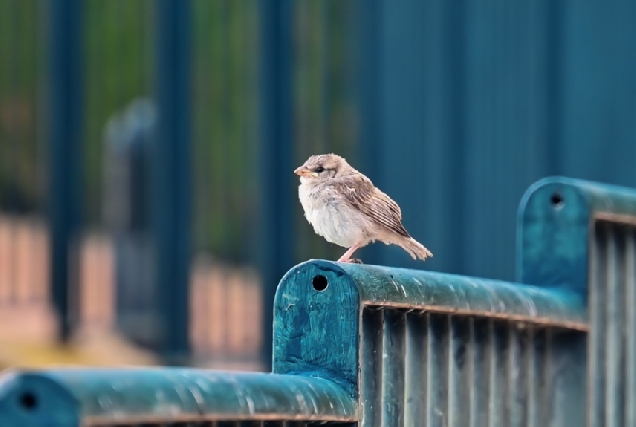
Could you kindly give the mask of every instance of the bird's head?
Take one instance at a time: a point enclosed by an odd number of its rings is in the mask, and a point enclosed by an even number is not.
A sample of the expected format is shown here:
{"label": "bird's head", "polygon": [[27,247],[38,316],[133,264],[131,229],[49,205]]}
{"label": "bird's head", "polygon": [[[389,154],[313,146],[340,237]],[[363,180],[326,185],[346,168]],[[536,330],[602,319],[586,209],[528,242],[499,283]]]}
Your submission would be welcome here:
{"label": "bird's head", "polygon": [[302,183],[316,183],[348,174],[355,170],[347,163],[345,159],[335,154],[323,154],[312,156],[301,166],[294,171],[295,174],[299,175]]}

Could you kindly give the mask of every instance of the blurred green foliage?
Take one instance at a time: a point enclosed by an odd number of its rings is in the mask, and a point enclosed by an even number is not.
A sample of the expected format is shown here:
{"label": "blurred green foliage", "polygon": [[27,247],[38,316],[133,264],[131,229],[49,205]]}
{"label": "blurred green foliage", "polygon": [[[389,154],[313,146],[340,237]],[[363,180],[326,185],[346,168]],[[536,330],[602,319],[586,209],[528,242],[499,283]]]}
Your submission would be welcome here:
{"label": "blurred green foliage", "polygon": [[[192,86],[193,116],[194,238],[195,250],[209,250],[227,259],[244,260],[249,254],[257,215],[255,166],[257,161],[258,123],[259,16],[257,0],[191,0],[193,7],[193,67]],[[0,185],[0,209],[6,211],[43,213],[46,201],[46,124],[48,103],[46,99],[46,3],[35,0],[0,0]],[[99,226],[102,222],[104,142],[104,126],[110,117],[138,97],[152,97],[154,80],[154,8],[152,0],[86,1],[85,152],[85,218],[89,226]],[[353,87],[353,39],[354,1],[313,0],[297,3],[295,20],[294,69],[296,158],[299,163],[312,153],[336,150],[345,155],[352,154],[357,125]],[[294,227],[315,245],[326,245],[304,224]]]}
{"label": "blurred green foliage", "polygon": [[37,142],[39,118],[37,107],[40,72],[43,60],[39,34],[39,4],[38,0],[14,1],[1,0],[0,5],[0,208],[20,212],[29,212],[43,207],[42,166],[38,157],[39,147]]}

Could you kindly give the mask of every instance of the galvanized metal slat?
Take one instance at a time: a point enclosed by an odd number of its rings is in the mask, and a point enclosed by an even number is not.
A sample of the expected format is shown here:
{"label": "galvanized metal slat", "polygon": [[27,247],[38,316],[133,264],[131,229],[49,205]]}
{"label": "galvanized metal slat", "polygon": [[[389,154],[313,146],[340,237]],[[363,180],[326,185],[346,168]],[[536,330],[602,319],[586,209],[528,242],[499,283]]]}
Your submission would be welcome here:
{"label": "galvanized metal slat", "polygon": [[448,351],[448,325],[446,315],[434,314],[428,313],[427,356],[428,354],[427,367],[427,400],[426,405],[428,414],[427,427],[446,427],[448,422],[446,410],[448,406],[448,379],[446,373],[447,369]]}
{"label": "galvanized metal slat", "polygon": [[606,427],[617,427],[622,425],[622,393],[624,377],[622,372],[624,366],[622,362],[623,348],[623,317],[621,300],[624,294],[623,289],[623,273],[624,265],[622,261],[622,256],[624,252],[624,246],[619,235],[621,226],[613,225],[607,226],[607,284],[605,288],[607,293],[607,331],[606,336],[607,342],[606,377],[607,381],[605,398],[606,414]]}
{"label": "galvanized metal slat", "polygon": [[498,417],[497,410],[497,395],[496,397],[497,387],[496,380],[497,376],[496,355],[496,350],[495,348],[496,342],[494,326],[494,320],[489,319],[487,326],[488,339],[487,344],[488,349],[487,353],[488,373],[488,396],[489,400],[488,405],[489,412],[488,417],[488,427],[498,427],[497,419]]}
{"label": "galvanized metal slat", "polygon": [[[542,339],[545,341],[545,346],[541,349],[543,350],[541,371],[539,372],[543,382],[543,387],[538,396],[540,400],[539,411],[545,417],[542,420],[542,426],[549,425],[555,425],[554,420],[555,405],[552,403],[555,397],[553,393],[553,381],[554,367],[552,362],[553,352],[553,330],[548,328],[543,331]],[[567,427],[567,424],[562,427]]]}
{"label": "galvanized metal slat", "polygon": [[521,367],[527,379],[528,387],[526,390],[526,410],[524,420],[524,425],[531,427],[538,427],[538,408],[536,396],[538,385],[540,379],[536,374],[536,365],[540,359],[537,355],[536,346],[536,328],[527,328],[525,337],[526,341],[521,350],[523,354],[523,363]]}
{"label": "galvanized metal slat", "polygon": [[426,406],[422,403],[426,402],[426,386],[427,378],[426,361],[427,351],[426,342],[427,330],[426,315],[421,312],[408,312],[406,316],[405,368],[404,419],[405,426],[414,426],[422,422],[425,418]]}
{"label": "galvanized metal slat", "polygon": [[603,361],[605,357],[605,343],[601,335],[605,328],[605,316],[606,296],[602,285],[606,276],[606,235],[603,223],[596,223],[594,233],[594,238],[590,250],[590,276],[589,305],[590,327],[588,352],[589,356],[588,379],[588,414],[587,421],[589,427],[596,426],[604,424],[605,415],[605,404],[603,396],[605,387],[603,371]]}
{"label": "galvanized metal slat", "polygon": [[361,376],[361,388],[360,392],[361,400],[361,425],[365,427],[372,427],[380,425],[381,417],[380,407],[381,391],[380,372],[378,372],[381,368],[383,310],[371,309],[368,308],[363,310],[362,317],[362,335]]}
{"label": "galvanized metal slat", "polygon": [[531,372],[528,374],[535,378],[531,406],[533,409],[533,427],[541,427],[547,425],[550,418],[545,407],[545,394],[549,390],[545,372],[548,372],[549,363],[547,359],[548,344],[547,329],[537,329],[534,334],[534,340],[532,345],[533,362]]}
{"label": "galvanized metal slat", "polygon": [[405,315],[402,310],[383,310],[384,317],[382,330],[381,389],[381,426],[386,427],[402,427],[404,420],[404,405],[405,337]]}
{"label": "galvanized metal slat", "polygon": [[636,331],[636,230],[630,228],[626,234],[626,245],[624,257],[625,267],[625,296],[624,300],[625,318],[625,327],[628,332],[625,337],[626,355],[626,375],[625,398],[627,403],[625,406],[625,415],[624,426],[631,426],[636,425],[636,405],[630,404],[632,402],[636,402],[636,334],[633,332]]}
{"label": "galvanized metal slat", "polygon": [[521,359],[521,337],[516,324],[508,323],[507,327],[508,333],[508,355],[507,360],[508,398],[509,418],[508,425],[511,427],[522,426],[523,411],[525,406],[524,397],[527,387],[525,375],[521,375],[520,363]]}
{"label": "galvanized metal slat", "polygon": [[509,415],[509,409],[507,399],[508,394],[507,365],[508,343],[507,326],[501,323],[493,320],[490,326],[492,354],[491,365],[491,411],[492,409],[490,424],[492,427],[507,426]]}
{"label": "galvanized metal slat", "polygon": [[610,427],[631,426],[636,422],[636,409],[630,404],[636,396],[636,384],[634,378],[636,371],[636,339],[633,332],[636,328],[636,314],[633,309],[636,305],[636,231],[633,226],[599,219],[594,225],[594,236],[590,249],[590,264],[589,309],[590,323],[587,397],[588,401],[588,426],[603,425]]}
{"label": "galvanized metal slat", "polygon": [[470,379],[469,358],[470,341],[469,318],[462,316],[455,316],[449,315],[447,318],[449,326],[448,377],[449,392],[448,405],[448,427],[463,427],[469,425],[470,413],[468,410],[470,401],[469,383]]}
{"label": "galvanized metal slat", "polygon": [[470,414],[470,427],[487,427],[489,420],[489,391],[483,389],[489,384],[490,353],[488,343],[489,336],[488,329],[489,320],[485,319],[471,319],[471,352],[472,350],[471,364],[472,378],[470,386],[471,391]]}

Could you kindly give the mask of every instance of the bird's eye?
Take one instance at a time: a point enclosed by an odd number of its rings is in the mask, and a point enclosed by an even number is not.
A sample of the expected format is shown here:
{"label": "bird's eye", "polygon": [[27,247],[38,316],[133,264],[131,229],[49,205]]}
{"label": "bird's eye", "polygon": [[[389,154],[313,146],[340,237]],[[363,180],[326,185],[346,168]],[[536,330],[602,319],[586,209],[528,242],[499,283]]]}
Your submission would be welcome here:
{"label": "bird's eye", "polygon": [[324,167],[320,166],[316,168],[315,171],[317,173],[322,173],[324,171]]}

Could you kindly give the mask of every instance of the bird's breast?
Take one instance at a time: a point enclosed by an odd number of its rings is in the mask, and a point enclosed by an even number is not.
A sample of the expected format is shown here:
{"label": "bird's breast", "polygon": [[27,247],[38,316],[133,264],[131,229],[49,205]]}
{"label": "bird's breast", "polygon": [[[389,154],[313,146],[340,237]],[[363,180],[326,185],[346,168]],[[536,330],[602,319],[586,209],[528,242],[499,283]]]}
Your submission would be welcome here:
{"label": "bird's breast", "polygon": [[299,197],[307,220],[313,227],[315,232],[330,242],[343,247],[350,247],[364,240],[367,228],[366,217],[351,207],[335,193],[323,189],[301,185],[299,189]]}

